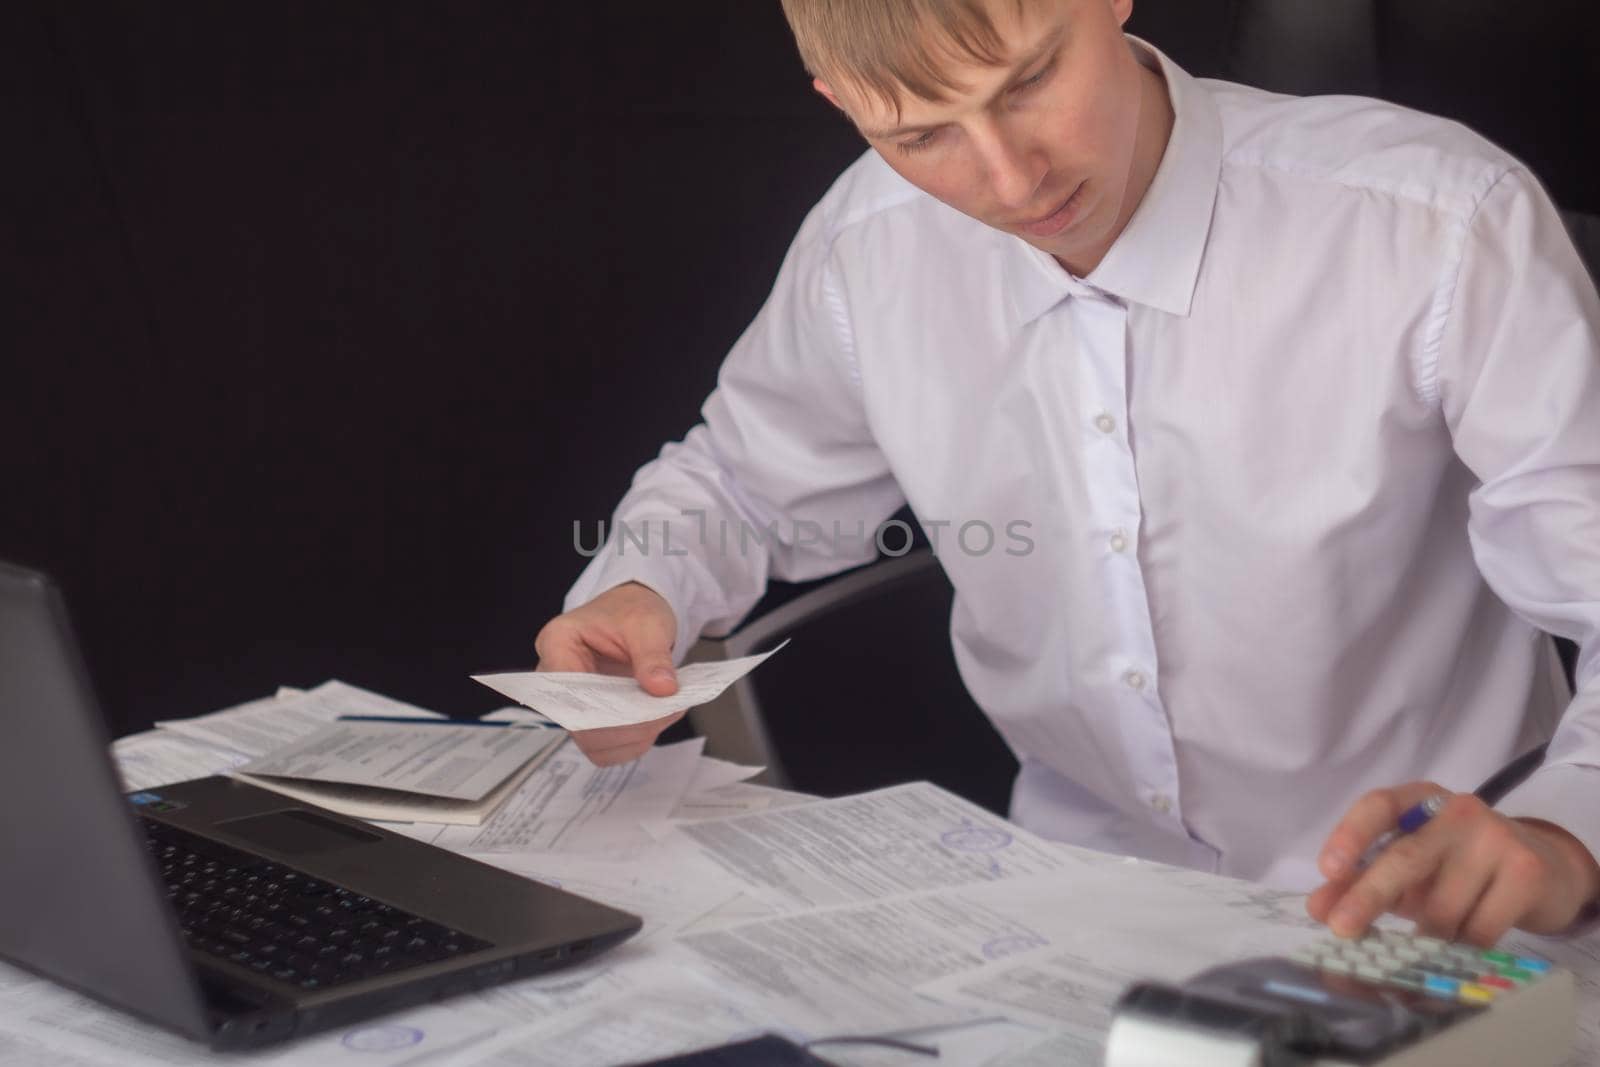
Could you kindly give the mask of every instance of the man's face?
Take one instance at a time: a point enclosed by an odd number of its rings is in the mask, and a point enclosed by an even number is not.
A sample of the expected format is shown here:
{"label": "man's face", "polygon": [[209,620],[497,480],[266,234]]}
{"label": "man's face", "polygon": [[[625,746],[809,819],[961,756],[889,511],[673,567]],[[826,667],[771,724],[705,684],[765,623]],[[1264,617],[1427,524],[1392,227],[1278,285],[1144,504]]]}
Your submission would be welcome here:
{"label": "man's face", "polygon": [[1073,268],[1099,262],[1135,205],[1125,205],[1134,160],[1141,105],[1141,70],[1121,32],[1133,0],[1035,0],[1019,14],[1011,0],[994,0],[989,13],[1006,46],[1006,61],[996,68],[969,62],[949,69],[961,88],[945,103],[931,103],[904,92],[899,116],[891,105],[843,85],[836,91],[819,81],[816,87],[843,109],[896,172],[942,202],[990,226],[1018,236]]}

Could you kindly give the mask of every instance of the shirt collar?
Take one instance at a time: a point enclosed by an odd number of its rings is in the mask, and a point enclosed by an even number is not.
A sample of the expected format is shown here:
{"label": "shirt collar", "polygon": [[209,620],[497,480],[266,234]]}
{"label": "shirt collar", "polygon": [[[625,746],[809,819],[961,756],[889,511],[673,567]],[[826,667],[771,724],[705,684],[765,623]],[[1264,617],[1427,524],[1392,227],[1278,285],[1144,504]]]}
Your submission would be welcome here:
{"label": "shirt collar", "polygon": [[1162,73],[1174,111],[1173,129],[1157,171],[1138,208],[1098,266],[1084,279],[1075,278],[1048,254],[1011,235],[1001,235],[1013,253],[1004,258],[1013,305],[1022,323],[1030,322],[1068,296],[1097,291],[1177,315],[1188,315],[1210,226],[1220,172],[1222,145],[1220,116],[1208,92],[1157,48],[1130,35],[1129,40],[1140,63]]}

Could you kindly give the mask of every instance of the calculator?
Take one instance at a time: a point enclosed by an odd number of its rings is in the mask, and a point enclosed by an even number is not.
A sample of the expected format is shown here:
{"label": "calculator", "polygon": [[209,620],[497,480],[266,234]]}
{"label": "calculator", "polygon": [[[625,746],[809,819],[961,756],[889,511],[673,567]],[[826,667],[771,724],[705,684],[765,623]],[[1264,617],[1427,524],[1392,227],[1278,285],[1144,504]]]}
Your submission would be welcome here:
{"label": "calculator", "polygon": [[1287,957],[1257,958],[1212,968],[1177,986],[1141,981],[1118,1001],[1107,1046],[1105,1067],[1171,1067],[1188,1063],[1254,1067],[1559,1067],[1569,1056],[1577,1031],[1573,974],[1538,958],[1385,930],[1355,940],[1327,939],[1306,946]]}

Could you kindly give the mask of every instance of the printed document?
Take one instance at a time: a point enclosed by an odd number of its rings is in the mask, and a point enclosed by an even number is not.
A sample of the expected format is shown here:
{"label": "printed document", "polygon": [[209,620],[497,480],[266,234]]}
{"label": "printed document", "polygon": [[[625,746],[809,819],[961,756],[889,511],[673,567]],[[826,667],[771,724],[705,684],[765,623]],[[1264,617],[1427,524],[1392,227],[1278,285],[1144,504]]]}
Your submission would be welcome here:
{"label": "printed document", "polygon": [[761,1004],[768,1016],[814,1035],[865,1032],[878,1033],[959,1021],[982,1014],[960,1005],[941,1004],[916,993],[918,984],[979,969],[992,959],[1048,943],[1030,921],[995,910],[956,892],[944,891],[764,919],[734,927],[684,935],[679,943],[697,954],[722,987]]}
{"label": "printed document", "polygon": [[530,852],[560,850],[587,853],[636,849],[653,843],[639,823],[676,807],[696,774],[705,739],[696,738],[689,741],[653,747],[637,760],[599,768],[570,745],[545,762],[492,817],[478,827],[449,827],[434,839],[435,844],[461,852]]}
{"label": "printed document", "polygon": [[344,715],[376,715],[392,717],[443,718],[438,713],[395,700],[337,681],[330,681],[308,692],[280,694],[192,719],[157,722],[160,729],[252,756],[263,756],[322,727]]}
{"label": "printed document", "polygon": [[428,720],[423,726],[386,722],[338,721],[242,766],[239,770],[246,775],[364,786],[459,800],[479,800],[537,755],[564,738],[562,731],[536,727],[445,724]]}
{"label": "printed document", "polygon": [[1057,871],[1073,864],[1069,854],[990,813],[930,783],[921,782],[846,797],[719,819],[679,824],[677,830],[697,843],[707,856],[743,882],[749,892],[783,910],[857,902],[892,894],[942,888]]}

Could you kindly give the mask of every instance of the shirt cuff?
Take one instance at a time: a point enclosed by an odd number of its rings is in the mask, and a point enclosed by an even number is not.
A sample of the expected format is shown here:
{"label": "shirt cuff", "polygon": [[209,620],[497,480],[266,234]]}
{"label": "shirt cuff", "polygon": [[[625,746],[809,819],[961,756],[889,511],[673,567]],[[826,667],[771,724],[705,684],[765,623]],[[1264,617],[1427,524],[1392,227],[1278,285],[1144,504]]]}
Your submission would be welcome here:
{"label": "shirt cuff", "polygon": [[[1576,764],[1561,764],[1540,768],[1521,785],[1512,790],[1495,808],[1500,814],[1515,818],[1534,818],[1556,825],[1572,835],[1600,862],[1600,769]],[[1573,924],[1557,936],[1564,938],[1580,937],[1600,929],[1600,900],[1592,900]]]}

